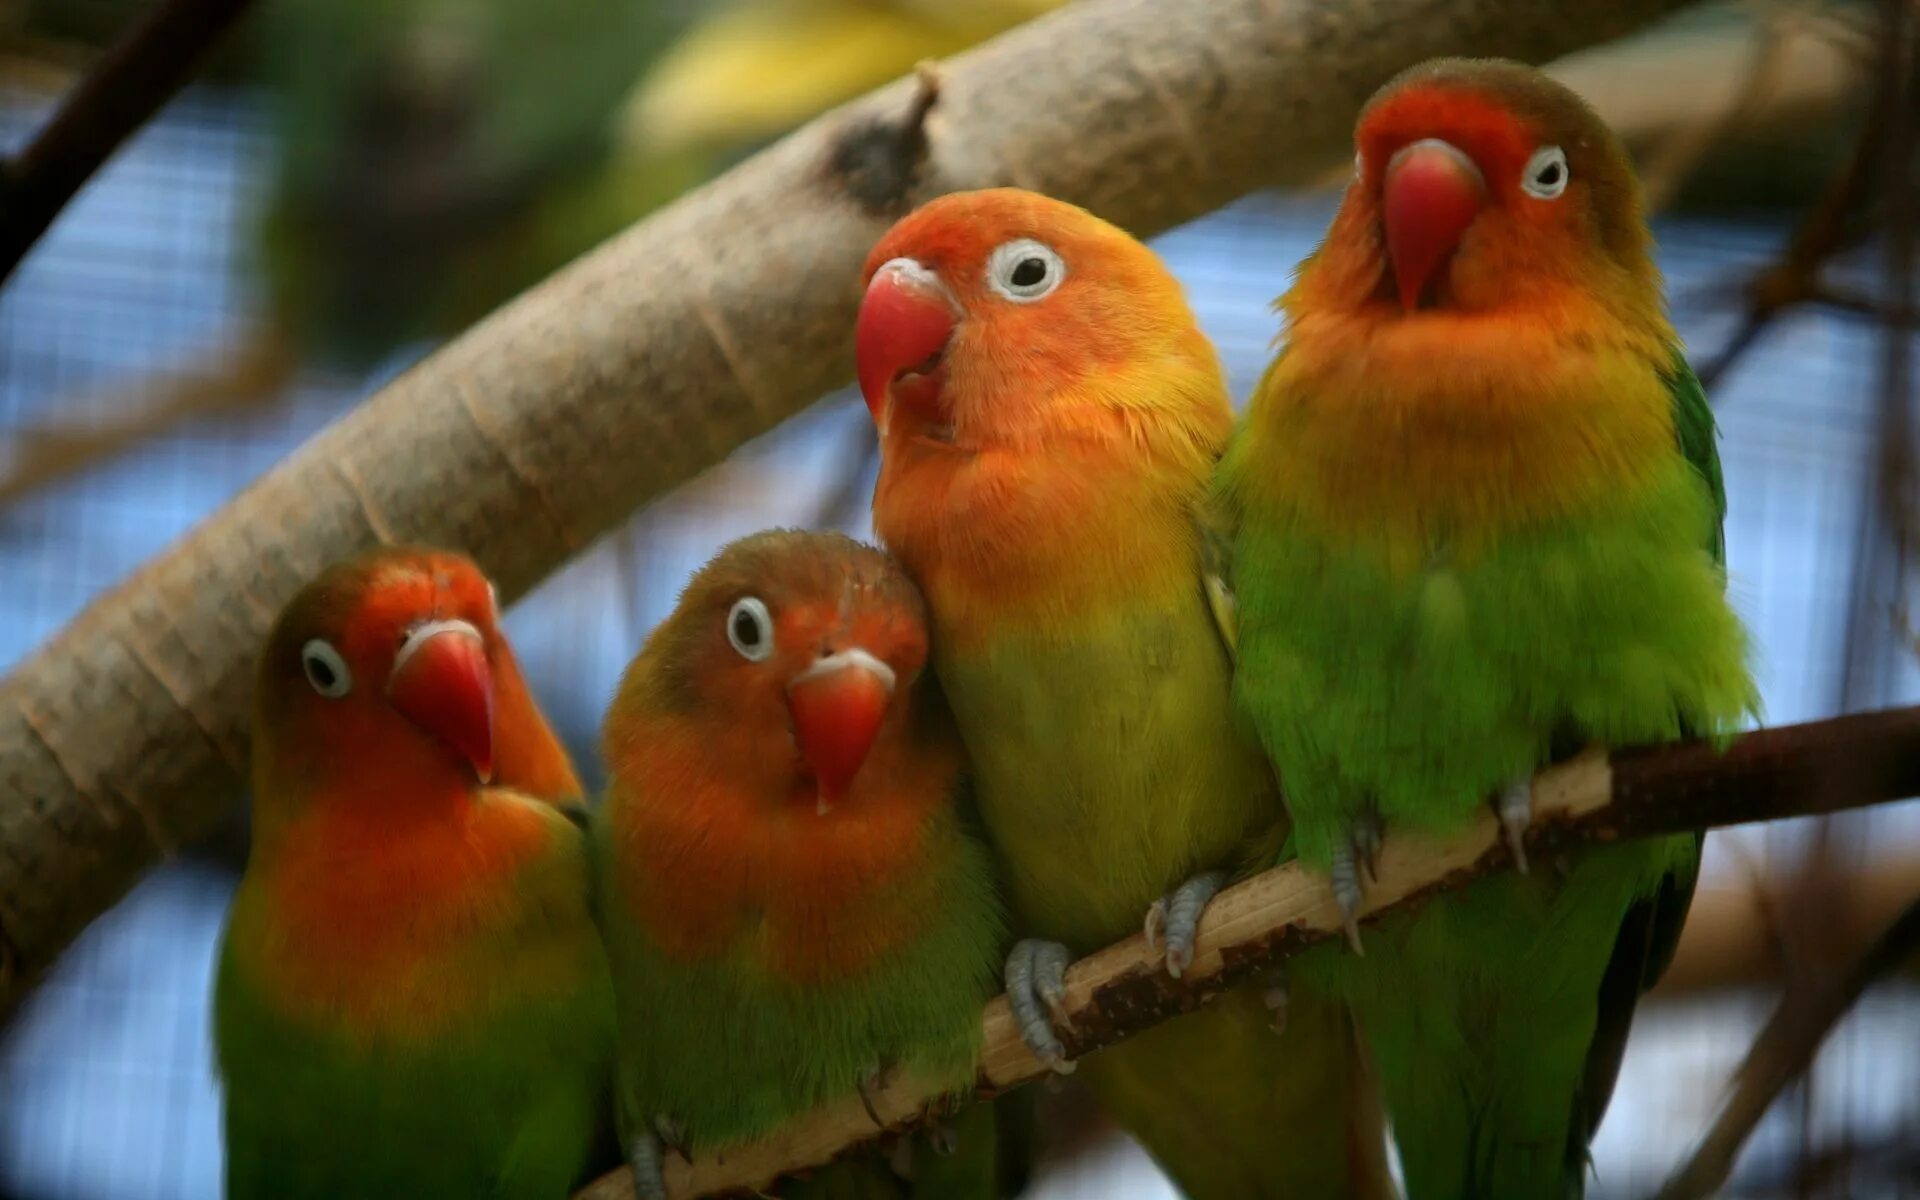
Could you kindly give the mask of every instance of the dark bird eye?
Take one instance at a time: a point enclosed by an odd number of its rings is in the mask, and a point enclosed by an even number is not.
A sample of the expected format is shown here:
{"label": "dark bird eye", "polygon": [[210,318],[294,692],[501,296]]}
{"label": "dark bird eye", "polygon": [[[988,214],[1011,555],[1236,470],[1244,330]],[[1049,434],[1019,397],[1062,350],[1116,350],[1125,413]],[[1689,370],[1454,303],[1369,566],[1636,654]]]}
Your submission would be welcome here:
{"label": "dark bird eye", "polygon": [[1565,154],[1560,147],[1549,145],[1537,150],[1530,158],[1524,169],[1521,184],[1523,191],[1536,198],[1546,200],[1555,199],[1563,193],[1569,180],[1570,174]]}
{"label": "dark bird eye", "polygon": [[339,698],[351,692],[353,682],[350,670],[339,652],[325,639],[310,639],[302,648],[301,657],[303,670],[309,683],[317,693],[328,698]]}
{"label": "dark bird eye", "polygon": [[987,280],[992,289],[1007,299],[1022,303],[1029,303],[1043,298],[1056,289],[1065,274],[1065,264],[1053,249],[1032,238],[1020,238],[1001,244],[992,251],[987,263]]}
{"label": "dark bird eye", "polygon": [[758,598],[749,596],[737,600],[730,610],[727,622],[727,632],[730,643],[743,658],[756,662],[766,659],[773,652],[774,642],[772,620],[767,606]]}

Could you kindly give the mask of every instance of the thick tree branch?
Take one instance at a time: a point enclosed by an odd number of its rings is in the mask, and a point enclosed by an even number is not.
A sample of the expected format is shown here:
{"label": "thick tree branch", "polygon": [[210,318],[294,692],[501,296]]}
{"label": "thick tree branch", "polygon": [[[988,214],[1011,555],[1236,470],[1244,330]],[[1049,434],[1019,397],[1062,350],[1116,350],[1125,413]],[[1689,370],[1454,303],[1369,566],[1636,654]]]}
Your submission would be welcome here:
{"label": "thick tree branch", "polygon": [[[1195,217],[1258,185],[1301,178],[1343,156],[1355,110],[1390,73],[1433,54],[1498,54],[1539,61],[1614,36],[1682,5],[1681,0],[1631,0],[1573,7],[1537,0],[1091,0],[1067,7],[941,66],[939,98],[917,139],[902,128],[919,84],[906,79],[819,120],[640,224],[504,308],[363,404],[86,612],[0,686],[0,1010],[154,860],[209,828],[235,797],[246,753],[251,664],[272,611],[326,563],[380,540],[405,539],[465,549],[514,597],[632,511],[850,378],[858,268],[877,235],[912,204],[947,189],[1017,183],[1088,206],[1143,235]],[[1293,264],[1272,264],[1276,292]]]}
{"label": "thick tree branch", "polygon": [[[1724,752],[1702,743],[1624,750],[1608,756],[1595,749],[1541,773],[1535,780],[1535,820],[1526,840],[1534,870],[1552,870],[1555,855],[1581,845],[1836,811],[1920,795],[1920,706],[1761,731],[1742,738]],[[1226,890],[1208,907],[1200,926],[1194,963],[1179,981],[1169,977],[1139,934],[1089,956],[1067,971],[1064,1009],[1073,1027],[1063,1040],[1074,1057],[1117,1043],[1342,933],[1341,915],[1325,878],[1288,863]],[[675,1198],[754,1192],[786,1173],[820,1166],[854,1146],[915,1126],[940,1095],[919,1081],[902,1078],[870,1095],[883,1133],[858,1097],[831,1105],[731,1154],[671,1164],[667,1185]],[[1390,835],[1365,904],[1362,926],[1513,863],[1490,810],[1466,834],[1444,841]],[[991,1001],[983,1016],[984,1049],[978,1088],[988,1094],[1039,1079],[1047,1069],[1024,1047],[1003,997]],[[581,1193],[581,1200],[625,1200],[633,1194],[627,1171],[610,1173]]]}
{"label": "thick tree branch", "polygon": [[72,197],[117,148],[167,102],[188,79],[201,58],[246,11],[252,0],[159,0],[86,75],[45,126],[17,157],[0,164],[0,284],[5,280]]}

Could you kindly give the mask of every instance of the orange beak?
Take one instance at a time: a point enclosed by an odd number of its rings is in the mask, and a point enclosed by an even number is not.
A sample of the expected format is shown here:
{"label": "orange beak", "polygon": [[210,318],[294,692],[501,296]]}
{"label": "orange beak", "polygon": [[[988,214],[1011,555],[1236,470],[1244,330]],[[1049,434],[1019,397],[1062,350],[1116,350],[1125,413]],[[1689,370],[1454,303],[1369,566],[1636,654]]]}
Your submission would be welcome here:
{"label": "orange beak", "polygon": [[1435,274],[1456,250],[1462,237],[1485,203],[1485,186],[1481,172],[1468,156],[1446,141],[1429,137],[1407,145],[1394,154],[1387,167],[1383,182],[1382,216],[1398,292],[1404,310],[1417,308]]}
{"label": "orange beak", "polygon": [[890,667],[867,652],[856,648],[820,658],[787,685],[787,698],[797,746],[818,783],[819,811],[823,815],[842,799],[869,754],[885,715],[896,680]]}
{"label": "orange beak", "polygon": [[491,780],[493,769],[493,720],[494,690],[483,639],[476,628],[464,621],[441,620],[422,623],[411,630],[397,654],[387,687],[388,701],[406,717],[469,763],[483,783]]}
{"label": "orange beak", "polygon": [[[884,427],[894,384],[905,376],[933,374],[961,316],[955,300],[935,272],[910,258],[895,258],[881,265],[870,282],[859,313],[855,335],[858,382],[876,426]],[[917,386],[911,399],[925,406],[937,402],[937,383],[930,389]]]}

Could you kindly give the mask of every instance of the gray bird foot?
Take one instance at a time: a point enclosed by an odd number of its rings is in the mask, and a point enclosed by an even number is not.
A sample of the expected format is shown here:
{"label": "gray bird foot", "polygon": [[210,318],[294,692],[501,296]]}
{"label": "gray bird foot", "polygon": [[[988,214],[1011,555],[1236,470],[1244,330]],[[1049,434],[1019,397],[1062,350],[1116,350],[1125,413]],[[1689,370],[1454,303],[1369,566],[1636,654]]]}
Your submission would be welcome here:
{"label": "gray bird foot", "polygon": [[1014,944],[1005,966],[1005,983],[1012,1012],[1025,1044],[1053,1073],[1070,1074],[1074,1068],[1055,1032],[1055,1025],[1070,1027],[1062,1008],[1064,996],[1064,973],[1073,956],[1064,944],[1037,939],[1024,939]]}
{"label": "gray bird foot", "polygon": [[1524,837],[1532,819],[1532,776],[1524,776],[1507,785],[1495,799],[1494,805],[1507,845],[1515,860],[1517,870],[1524,875],[1530,871],[1525,848]]}
{"label": "gray bird foot", "polygon": [[1335,847],[1330,864],[1330,873],[1333,892],[1341,910],[1345,935],[1350,947],[1357,956],[1365,956],[1358,926],[1358,913],[1364,898],[1364,882],[1377,882],[1377,859],[1384,837],[1383,825],[1376,810],[1368,808],[1357,814],[1350,826],[1346,842]]}
{"label": "gray bird foot", "polygon": [[1144,936],[1150,950],[1165,949],[1165,965],[1169,976],[1179,979],[1192,962],[1198,921],[1206,906],[1226,884],[1226,872],[1210,871],[1198,874],[1183,883],[1171,893],[1155,901],[1146,914]]}
{"label": "gray bird foot", "polygon": [[667,1200],[668,1195],[664,1178],[666,1149],[661,1138],[655,1133],[643,1133],[632,1138],[627,1147],[627,1160],[632,1172],[634,1194],[637,1200]]}
{"label": "gray bird foot", "polygon": [[1270,1028],[1276,1034],[1284,1033],[1287,1026],[1290,1001],[1290,980],[1284,964],[1270,969],[1262,978],[1262,1002],[1271,1014]]}

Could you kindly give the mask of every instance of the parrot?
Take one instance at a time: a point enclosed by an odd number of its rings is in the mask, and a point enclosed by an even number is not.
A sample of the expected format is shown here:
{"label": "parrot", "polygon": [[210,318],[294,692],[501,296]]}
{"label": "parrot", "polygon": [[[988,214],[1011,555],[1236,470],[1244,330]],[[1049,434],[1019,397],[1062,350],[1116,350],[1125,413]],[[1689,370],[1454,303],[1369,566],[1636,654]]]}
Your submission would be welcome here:
{"label": "parrot", "polygon": [[[1008,888],[1016,937],[1004,978],[1027,1045],[1058,1071],[1072,1068],[1053,1023],[1066,962],[1143,928],[1175,976],[1190,966],[1196,923],[1208,899],[1238,870],[1271,863],[1287,827],[1273,770],[1231,709],[1231,603],[1215,583],[1204,502],[1233,418],[1221,366],[1171,274],[1147,247],[1082,209],[1026,191],[993,189],[944,195],[902,218],[870,252],[855,333],[857,378],[878,430],[883,457],[873,500],[874,530],[923,589],[932,617],[935,666],[970,756],[979,810]],[[1085,1076],[1102,1104],[1194,1198],[1389,1195],[1380,1114],[1343,1006],[1270,976],[1085,1059]]]}
{"label": "parrot", "polygon": [[1742,626],[1725,597],[1725,493],[1712,414],[1667,318],[1631,163],[1609,130],[1573,92],[1531,68],[1505,61],[1444,59],[1413,67],[1380,90],[1357,118],[1355,171],[1327,234],[1280,301],[1286,330],[1221,463],[1214,494],[1239,618],[1235,700],[1266,746],[1284,783],[1299,860],[1330,877],[1354,943],[1311,950],[1293,969],[1346,999],[1374,1056],[1411,1200],[1583,1195],[1590,1142],[1611,1093],[1636,999],[1666,968],[1691,899],[1702,839],[1686,834],[1570,852],[1546,868],[1488,878],[1381,920],[1362,943],[1354,919],[1380,839],[1397,830],[1444,837],[1493,807],[1522,870],[1535,770],[1584,746],[1730,737],[1759,707]]}
{"label": "parrot", "polygon": [[[668,1148],[695,1156],[758,1136],[790,1117],[868,1088],[897,1069],[957,1091],[974,1082],[983,1008],[993,991],[1006,929],[992,863],[965,810],[964,750],[927,665],[929,636],[922,597],[884,553],[837,534],[771,530],[728,544],[690,580],[679,603],[626,669],[601,731],[610,784],[594,822],[602,925],[614,975],[620,1036],[614,1101],[639,1197],[665,1197],[661,1159]],[[998,1193],[992,1106],[978,1105],[960,1118],[953,1155],[914,1155],[914,1190],[906,1193],[868,1157],[840,1162],[785,1195],[990,1197]]]}
{"label": "parrot", "polygon": [[257,673],[252,764],[253,844],[221,945],[214,995],[216,1059],[225,1087],[226,1194],[231,1200],[422,1196],[562,1200],[585,1166],[605,1103],[616,1041],[612,980],[590,906],[592,880],[574,769],[528,693],[502,634],[494,589],[471,561],[451,553],[405,547],[380,550],[331,566],[284,607],[269,633]]}

